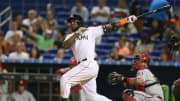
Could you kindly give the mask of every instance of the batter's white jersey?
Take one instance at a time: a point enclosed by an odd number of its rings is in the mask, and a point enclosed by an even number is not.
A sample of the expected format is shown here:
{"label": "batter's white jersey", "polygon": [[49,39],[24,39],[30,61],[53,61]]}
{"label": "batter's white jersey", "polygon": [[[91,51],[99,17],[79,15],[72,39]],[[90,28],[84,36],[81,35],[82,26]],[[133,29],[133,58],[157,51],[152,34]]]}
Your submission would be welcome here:
{"label": "batter's white jersey", "polygon": [[[164,97],[162,88],[161,88],[160,84],[155,84],[146,88],[144,88],[144,91],[134,91],[135,97],[137,98],[141,101],[163,101]],[[143,86],[154,83],[155,82],[157,82],[157,79],[156,78],[149,69],[145,68],[145,69],[138,70],[136,76],[136,78],[139,78],[143,79],[144,82],[142,86]]]}
{"label": "batter's white jersey", "polygon": [[[78,62],[86,58],[89,59],[94,59],[95,55],[95,39],[100,36],[103,35],[104,31],[103,33],[103,29],[102,26],[97,26],[99,27],[88,27],[88,30],[86,31],[82,34],[78,36],[79,37],[74,40],[76,40],[74,44],[72,46],[72,50],[75,57],[75,58]],[[65,41],[70,38],[70,37],[74,35],[74,33],[70,34],[65,38]]]}

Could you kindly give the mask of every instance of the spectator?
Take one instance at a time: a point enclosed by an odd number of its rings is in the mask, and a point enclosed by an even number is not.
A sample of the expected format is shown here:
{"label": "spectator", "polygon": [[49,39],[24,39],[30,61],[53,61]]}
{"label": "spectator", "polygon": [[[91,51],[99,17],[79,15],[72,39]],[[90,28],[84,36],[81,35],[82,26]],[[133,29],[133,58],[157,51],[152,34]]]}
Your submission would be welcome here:
{"label": "spectator", "polygon": [[4,49],[1,45],[0,48],[0,58],[3,59],[7,58],[6,54],[5,56],[4,53]]}
{"label": "spectator", "polygon": [[163,52],[161,52],[160,57],[160,61],[165,62],[169,61],[168,60],[168,56],[167,53]]}
{"label": "spectator", "polygon": [[175,60],[176,62],[180,62],[180,49],[179,47],[175,54],[175,59],[172,60]]}
{"label": "spectator", "polygon": [[118,42],[119,42],[119,46],[118,53],[120,56],[128,56],[130,53],[130,51],[128,47],[126,47],[126,37],[121,37]]}
{"label": "spectator", "polygon": [[23,25],[23,16],[21,15],[19,15],[16,17],[17,27],[18,25],[17,29],[20,30],[21,30],[21,28]]}
{"label": "spectator", "polygon": [[[23,30],[25,38],[26,39],[24,39],[26,43],[31,43],[35,45],[37,45],[37,43],[36,38],[35,38],[28,34],[24,31]],[[38,28],[37,23],[33,23],[35,24],[32,24],[32,32],[35,33],[40,34],[38,32]]]}
{"label": "spectator", "polygon": [[91,12],[93,20],[92,18],[92,20],[103,23],[107,22],[109,18],[110,12],[110,8],[106,6],[105,5],[105,0],[98,0],[98,6],[93,7]]}
{"label": "spectator", "polygon": [[117,41],[114,45],[114,47],[119,48],[119,40],[123,39],[125,42],[125,46],[128,47],[128,43],[129,44],[127,40],[127,37],[124,35],[123,35],[119,38],[118,43]]}
{"label": "spectator", "polygon": [[28,13],[28,18],[24,19],[23,21],[23,25],[27,26],[29,29],[30,30],[32,31],[32,24],[35,23],[36,23],[37,19],[36,17],[37,13],[35,10],[29,10]]}
{"label": "spectator", "polygon": [[16,59],[29,59],[29,54],[25,52],[24,53],[24,48],[23,43],[19,42],[17,44],[16,52],[14,52],[10,53],[9,58]]}
{"label": "spectator", "polygon": [[36,100],[32,94],[28,91],[25,89],[26,83],[25,81],[18,81],[18,91],[17,92],[13,92],[11,96],[11,100],[9,101],[36,101]]}
{"label": "spectator", "polygon": [[[167,61],[171,61],[172,59],[172,54],[168,44],[167,44],[163,45],[163,46],[161,50],[161,53],[164,54],[168,55],[167,56]],[[173,60],[175,61],[176,59]],[[173,57],[175,58],[177,57]]]}
{"label": "spectator", "polygon": [[5,41],[11,44],[12,43],[12,39],[15,34],[18,34],[22,40],[23,36],[23,32],[22,31],[17,29],[18,28],[17,23],[18,22],[12,22],[11,25],[11,29],[8,31],[7,32],[5,36]]}
{"label": "spectator", "polygon": [[45,35],[44,33],[44,38],[42,35],[38,35],[38,34],[29,30],[25,28],[22,28],[23,32],[24,31],[31,36],[37,40],[37,43],[38,49],[47,50],[53,47],[54,41],[51,39],[52,35],[52,31],[50,30],[46,30]]}
{"label": "spectator", "polygon": [[56,29],[54,24],[53,23],[49,23],[48,28],[48,29],[52,31],[52,39],[55,41],[59,40],[58,39],[58,34],[57,36],[58,32],[57,29]]}
{"label": "spectator", "polygon": [[17,34],[13,36],[13,38],[12,42],[9,46],[9,52],[12,52],[16,51],[17,47],[17,45],[20,41],[21,42],[20,36]]}
{"label": "spectator", "polygon": [[136,50],[139,54],[140,53],[149,54],[149,52],[152,52],[154,47],[154,45],[152,41],[149,36],[150,35],[145,35],[140,39],[142,40],[138,40]]}
{"label": "spectator", "polygon": [[132,57],[136,55],[137,54],[136,49],[136,42],[132,40],[130,40],[129,43],[128,47],[130,51],[129,56],[133,56]]}
{"label": "spectator", "polygon": [[33,59],[43,59],[43,56],[40,55],[40,52],[38,48],[36,47],[32,47],[30,53],[30,58]]}
{"label": "spectator", "polygon": [[157,19],[153,19],[151,24],[150,31],[149,33],[152,40],[158,40],[156,39],[161,40],[162,38],[163,28],[160,21],[156,20]]}
{"label": "spectator", "polygon": [[[9,93],[8,95],[8,87],[10,86],[10,82],[7,81],[9,80],[0,80],[0,97],[1,101],[7,101]],[[0,62],[0,74],[3,73],[8,73],[6,69],[5,70]]]}
{"label": "spectator", "polygon": [[116,22],[123,18],[127,17],[128,15],[129,17],[129,11],[127,7],[126,2],[125,0],[119,0],[118,7],[114,8],[113,11],[113,20],[112,18],[113,22]]}
{"label": "spectator", "polygon": [[10,44],[9,48],[9,52],[13,52],[16,51],[17,47],[17,45],[20,41],[21,42],[20,36],[17,34],[16,33],[13,37],[12,44]]}
{"label": "spectator", "polygon": [[167,25],[169,25],[167,29],[165,31],[163,39],[167,40],[173,35],[175,35],[180,38],[180,27],[175,24],[176,22],[172,19],[170,19],[169,24]]}
{"label": "spectator", "polygon": [[64,33],[63,31],[58,31],[57,34],[57,39],[54,44],[53,48],[62,48],[63,41],[64,39],[63,34],[64,36],[63,32]]}
{"label": "spectator", "polygon": [[122,56],[119,56],[118,50],[119,49],[115,47],[115,48],[112,49],[112,52],[109,58],[107,59],[110,60],[121,60],[122,58]]}
{"label": "spectator", "polygon": [[5,41],[4,39],[3,32],[0,31],[0,46],[4,48],[4,53],[7,54],[8,52],[8,45]]}
{"label": "spectator", "polygon": [[174,86],[174,91],[173,89],[174,93],[173,91],[175,97],[175,101],[180,101],[180,95],[179,97],[180,93],[180,78],[176,80],[175,80],[173,84]]}
{"label": "spectator", "polygon": [[53,24],[55,27],[55,29],[58,29],[59,25],[58,27],[58,22],[57,21],[54,17],[54,15],[52,11],[51,10],[47,10],[46,15],[46,20],[45,18],[44,22],[47,27],[49,24]]}
{"label": "spectator", "polygon": [[71,9],[71,15],[76,14],[76,15],[80,15],[86,23],[87,20],[88,22],[89,13],[88,9],[84,6],[83,5],[81,1],[79,0],[76,2],[76,6]]}
{"label": "spectator", "polygon": [[64,57],[64,50],[60,49],[59,48],[57,55],[54,59],[57,60],[62,60]]}

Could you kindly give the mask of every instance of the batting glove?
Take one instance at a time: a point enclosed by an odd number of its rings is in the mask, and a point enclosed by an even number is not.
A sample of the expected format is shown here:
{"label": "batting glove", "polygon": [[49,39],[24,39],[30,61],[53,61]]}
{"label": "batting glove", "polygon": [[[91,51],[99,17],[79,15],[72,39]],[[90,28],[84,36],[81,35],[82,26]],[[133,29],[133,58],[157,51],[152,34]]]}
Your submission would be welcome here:
{"label": "batting glove", "polygon": [[134,15],[130,15],[132,16],[127,17],[127,22],[130,23],[134,23],[137,19],[138,18]]}

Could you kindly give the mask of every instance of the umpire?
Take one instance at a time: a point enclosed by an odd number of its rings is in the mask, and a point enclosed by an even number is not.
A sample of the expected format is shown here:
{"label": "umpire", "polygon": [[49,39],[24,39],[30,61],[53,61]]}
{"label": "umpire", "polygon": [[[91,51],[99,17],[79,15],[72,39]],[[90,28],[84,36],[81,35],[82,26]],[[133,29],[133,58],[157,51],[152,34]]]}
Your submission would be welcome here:
{"label": "umpire", "polygon": [[173,91],[175,98],[176,101],[180,101],[180,78],[174,82],[174,87],[175,85],[174,89],[174,93]]}

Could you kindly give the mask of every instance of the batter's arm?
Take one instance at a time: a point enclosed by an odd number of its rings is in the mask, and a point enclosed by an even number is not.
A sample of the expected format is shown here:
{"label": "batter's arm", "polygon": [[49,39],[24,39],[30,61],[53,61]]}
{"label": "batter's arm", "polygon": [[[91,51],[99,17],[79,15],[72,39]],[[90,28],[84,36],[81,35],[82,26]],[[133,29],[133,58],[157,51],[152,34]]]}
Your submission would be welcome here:
{"label": "batter's arm", "polygon": [[64,41],[62,47],[65,49],[70,49],[73,44],[74,43],[76,38],[77,38],[79,34],[75,34],[68,39]]}
{"label": "batter's arm", "polygon": [[67,49],[71,48],[71,47],[75,41],[76,38],[81,34],[88,30],[88,29],[84,27],[80,27],[75,33],[74,31],[74,35],[73,35],[69,38],[66,40],[65,38],[65,42],[64,40],[62,47],[63,45],[63,48]]}
{"label": "batter's arm", "polygon": [[118,29],[119,27],[124,25],[128,23],[132,23],[136,21],[137,19],[137,17],[133,15],[131,16],[130,16],[126,18],[122,19],[118,22],[113,23],[109,24],[103,25],[103,29],[104,33],[106,33],[114,31]]}

